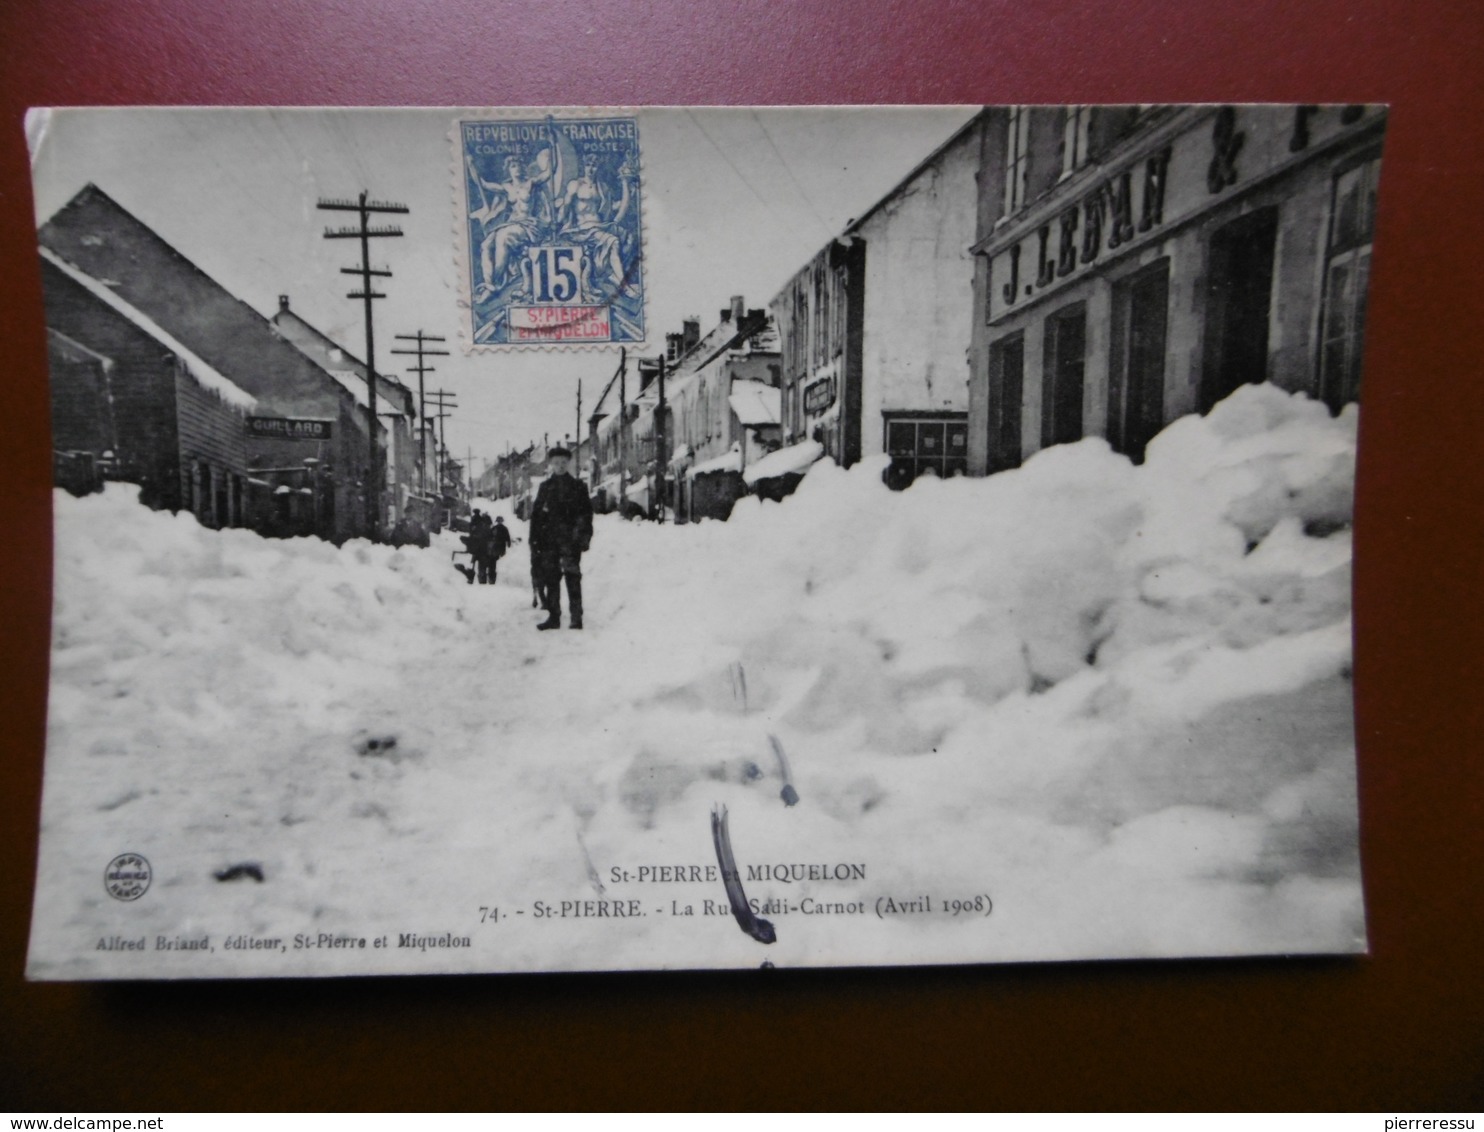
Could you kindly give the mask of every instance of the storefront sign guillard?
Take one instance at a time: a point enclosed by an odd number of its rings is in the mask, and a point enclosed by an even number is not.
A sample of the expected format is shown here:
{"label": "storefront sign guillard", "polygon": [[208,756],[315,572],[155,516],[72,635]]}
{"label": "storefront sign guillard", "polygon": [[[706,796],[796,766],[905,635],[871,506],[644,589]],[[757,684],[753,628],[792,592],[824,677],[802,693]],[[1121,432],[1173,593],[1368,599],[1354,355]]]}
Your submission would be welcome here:
{"label": "storefront sign guillard", "polygon": [[329,440],[332,435],[332,422],[324,420],[249,416],[246,420],[246,432],[252,436],[302,440]]}

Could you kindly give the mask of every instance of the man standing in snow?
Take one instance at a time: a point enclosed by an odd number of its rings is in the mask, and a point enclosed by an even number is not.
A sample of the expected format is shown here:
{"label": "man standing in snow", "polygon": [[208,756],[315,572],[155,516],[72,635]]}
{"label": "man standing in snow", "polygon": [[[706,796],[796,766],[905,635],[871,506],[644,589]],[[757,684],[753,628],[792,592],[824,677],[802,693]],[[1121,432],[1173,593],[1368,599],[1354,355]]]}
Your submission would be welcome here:
{"label": "man standing in snow", "polygon": [[470,533],[465,542],[471,554],[476,571],[479,584],[493,584],[494,562],[492,555],[492,524],[488,515],[476,508],[470,523]]}
{"label": "man standing in snow", "polygon": [[489,579],[491,584],[495,584],[498,560],[505,554],[511,543],[511,536],[504,524],[503,516],[496,516],[493,521],[494,524],[490,532],[489,571]]}
{"label": "man standing in snow", "polygon": [[550,450],[548,458],[549,477],[540,486],[531,514],[529,535],[533,574],[548,616],[537,628],[543,630],[559,628],[561,607],[560,588],[565,577],[571,613],[570,628],[581,629],[583,615],[580,562],[581,556],[589,547],[592,535],[592,506],[586,487],[569,473],[571,454],[566,448],[556,447]]}

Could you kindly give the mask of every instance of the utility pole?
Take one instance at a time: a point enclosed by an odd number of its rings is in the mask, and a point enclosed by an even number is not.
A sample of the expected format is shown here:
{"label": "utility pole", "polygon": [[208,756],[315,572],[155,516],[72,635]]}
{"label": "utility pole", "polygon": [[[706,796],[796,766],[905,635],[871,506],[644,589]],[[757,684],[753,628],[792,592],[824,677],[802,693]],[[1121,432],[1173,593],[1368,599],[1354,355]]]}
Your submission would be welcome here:
{"label": "utility pole", "polygon": [[626,393],[626,348],[621,348],[619,372],[620,420],[618,434],[620,474],[619,481],[619,506],[621,515],[627,500],[626,492],[627,476],[627,454],[626,435],[628,427]]}
{"label": "utility pole", "polygon": [[577,384],[576,413],[575,426],[573,435],[574,441],[573,464],[580,467],[577,462],[578,450],[580,452],[582,415],[582,382],[580,376]]}
{"label": "utility pole", "polygon": [[379,541],[381,497],[384,477],[381,473],[376,431],[379,420],[372,309],[372,300],[387,297],[372,290],[372,277],[391,277],[391,270],[371,268],[369,258],[369,242],[371,238],[402,237],[403,231],[393,226],[371,227],[371,214],[407,214],[410,210],[404,205],[369,200],[367,191],[363,190],[357,200],[319,200],[316,207],[321,210],[354,212],[358,214],[358,224],[355,228],[325,229],[325,239],[359,239],[361,248],[361,260],[359,266],[340,269],[341,273],[360,276],[362,289],[348,293],[347,298],[363,300],[366,347],[365,361],[368,398],[369,463],[366,508],[368,535],[372,541]]}
{"label": "utility pole", "polygon": [[439,389],[427,393],[426,398],[440,411],[431,418],[438,422],[438,440],[437,447],[440,454],[437,461],[437,491],[441,496],[443,476],[443,461],[447,459],[446,426],[442,423],[452,414],[446,411],[457,407],[453,393]]}
{"label": "utility pole", "polygon": [[425,343],[432,342],[445,343],[445,337],[426,335],[419,329],[415,335],[397,334],[396,339],[416,342],[415,349],[392,349],[390,353],[401,355],[416,355],[417,365],[407,367],[406,372],[417,374],[419,399],[418,409],[419,421],[419,493],[426,496],[426,418],[424,382],[425,374],[435,372],[435,367],[424,365],[425,356],[449,356],[449,351],[426,348]]}
{"label": "utility pole", "polygon": [[[598,429],[601,419],[608,414],[598,412],[623,371],[626,357],[626,348],[621,348],[621,356],[619,365],[597,400],[593,416],[588,419],[591,465],[591,487],[595,489],[601,480],[601,462],[598,448],[599,442]],[[620,431],[623,424],[620,420]]]}
{"label": "utility pole", "polygon": [[658,393],[655,430],[656,442],[656,494],[658,501],[657,521],[663,524],[665,507],[665,490],[667,466],[666,445],[666,398],[665,394],[666,356],[661,354],[659,358],[658,383]]}

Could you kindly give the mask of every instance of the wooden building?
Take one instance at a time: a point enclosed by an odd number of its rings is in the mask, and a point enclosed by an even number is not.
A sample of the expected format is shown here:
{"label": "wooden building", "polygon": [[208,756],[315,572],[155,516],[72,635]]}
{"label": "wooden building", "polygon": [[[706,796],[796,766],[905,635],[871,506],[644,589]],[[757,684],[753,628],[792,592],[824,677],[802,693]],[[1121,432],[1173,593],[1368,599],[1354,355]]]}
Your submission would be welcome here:
{"label": "wooden building", "polygon": [[[40,247],[104,287],[206,366],[257,401],[244,429],[248,477],[274,498],[251,522],[266,533],[317,533],[337,541],[366,534],[366,492],[376,492],[367,475],[371,429],[385,446],[385,432],[348,389],[280,335],[267,319],[225,289],[95,185],[88,185],[39,228]],[[56,326],[75,341],[109,358],[109,348],[95,343],[88,325]],[[56,272],[46,276],[49,288],[59,280]],[[53,300],[48,292],[49,319]]]}
{"label": "wooden building", "polygon": [[141,502],[158,509],[191,511],[203,524],[214,527],[252,525],[253,501],[249,483],[246,423],[257,401],[106,285],[46,248],[40,249],[48,331],[54,445],[60,485],[76,490],[96,483],[99,475],[139,485]]}
{"label": "wooden building", "polygon": [[[417,396],[397,378],[377,372],[378,419],[385,446],[383,463],[385,510],[381,519],[384,533],[396,540],[398,534],[421,541],[426,535],[428,519],[437,512],[436,499],[427,469],[420,464]],[[291,309],[288,295],[279,295],[279,309],[269,321],[282,336],[338,381],[354,398],[363,413],[367,404],[366,366],[363,361]]]}

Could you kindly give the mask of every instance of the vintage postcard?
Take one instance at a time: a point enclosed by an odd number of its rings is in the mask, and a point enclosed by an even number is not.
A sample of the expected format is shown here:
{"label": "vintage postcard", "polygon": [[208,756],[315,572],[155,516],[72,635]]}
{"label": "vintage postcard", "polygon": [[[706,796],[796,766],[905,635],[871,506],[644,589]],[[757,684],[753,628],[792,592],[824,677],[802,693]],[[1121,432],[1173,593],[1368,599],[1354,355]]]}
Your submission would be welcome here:
{"label": "vintage postcard", "polygon": [[1364,952],[1352,686],[1351,529],[1366,301],[1387,110],[1362,104],[833,108],[63,109],[29,115],[55,451],[55,609],[41,839],[28,975],[63,980],[872,965]]}

